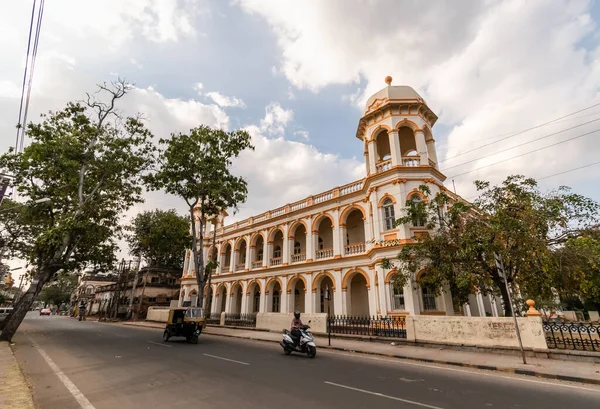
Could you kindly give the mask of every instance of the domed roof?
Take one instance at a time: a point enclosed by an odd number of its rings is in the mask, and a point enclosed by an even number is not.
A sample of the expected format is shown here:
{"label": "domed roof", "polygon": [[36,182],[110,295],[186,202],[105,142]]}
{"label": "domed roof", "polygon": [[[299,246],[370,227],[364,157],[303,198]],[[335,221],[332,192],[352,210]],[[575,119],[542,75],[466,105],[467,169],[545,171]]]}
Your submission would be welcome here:
{"label": "domed roof", "polygon": [[366,103],[365,112],[366,113],[370,111],[377,100],[381,100],[382,102],[386,100],[399,100],[420,102],[421,103],[426,104],[424,100],[412,87],[408,86],[393,86],[389,85],[376,93],[371,96]]}

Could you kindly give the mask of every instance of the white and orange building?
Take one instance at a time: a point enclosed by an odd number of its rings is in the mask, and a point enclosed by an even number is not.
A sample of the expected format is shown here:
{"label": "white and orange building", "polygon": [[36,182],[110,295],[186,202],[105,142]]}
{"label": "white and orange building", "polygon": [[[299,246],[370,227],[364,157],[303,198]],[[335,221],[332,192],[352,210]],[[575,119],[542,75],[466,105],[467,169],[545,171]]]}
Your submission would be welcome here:
{"label": "white and orange building", "polygon": [[[232,224],[224,225],[225,215],[207,223],[203,248],[205,258],[218,258],[219,266],[214,272],[210,289],[213,296],[211,313],[291,312],[297,310],[306,313],[326,313],[357,316],[424,314],[455,315],[455,309],[449,291],[436,296],[416,283],[410,283],[400,290],[390,284],[395,272],[382,269],[381,260],[396,257],[401,247],[426,230],[418,220],[411,224],[396,226],[396,216],[401,214],[407,202],[424,200],[418,186],[427,185],[434,194],[442,189],[445,176],[440,172],[432,129],[438,118],[418,93],[409,86],[392,86],[388,76],[387,86],[369,98],[363,115],[359,121],[356,137],[363,141],[366,172],[366,178],[303,199]],[[188,250],[181,282],[180,304],[190,300],[197,294],[197,286]],[[456,309],[472,315],[498,315],[495,303],[478,295],[470,308],[462,306]],[[217,245],[212,247],[212,228],[217,230]],[[331,296],[328,304],[327,289]]]}

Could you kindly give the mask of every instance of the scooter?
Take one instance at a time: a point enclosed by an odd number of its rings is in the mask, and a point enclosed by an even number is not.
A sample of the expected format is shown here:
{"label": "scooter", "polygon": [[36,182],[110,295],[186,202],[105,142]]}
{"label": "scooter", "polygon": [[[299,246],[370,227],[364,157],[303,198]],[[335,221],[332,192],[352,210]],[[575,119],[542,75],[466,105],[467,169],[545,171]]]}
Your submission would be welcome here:
{"label": "scooter", "polygon": [[284,329],[283,332],[283,339],[280,343],[286,355],[289,355],[293,352],[306,353],[309,358],[314,358],[317,352],[316,347],[312,333],[310,331],[310,326],[304,325],[300,330],[300,339],[298,348],[296,346],[290,330]]}

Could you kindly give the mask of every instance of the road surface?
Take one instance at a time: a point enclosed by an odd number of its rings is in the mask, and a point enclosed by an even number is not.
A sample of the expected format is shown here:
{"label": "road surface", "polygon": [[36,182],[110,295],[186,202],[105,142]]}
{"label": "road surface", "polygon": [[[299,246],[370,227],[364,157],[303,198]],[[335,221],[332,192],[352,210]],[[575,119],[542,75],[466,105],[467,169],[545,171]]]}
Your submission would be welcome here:
{"label": "road surface", "polygon": [[317,409],[326,408],[363,409],[367,408],[436,409],[511,408],[535,409],[600,408],[600,388],[593,386],[434,365],[331,351],[319,350],[315,360],[302,355],[285,356],[279,346],[273,343],[227,338],[203,334],[197,346],[176,339],[163,344],[160,330],[94,322],[55,316],[40,316],[30,312],[15,338],[16,355],[34,391],[34,399],[40,409],[227,408],[288,408]]}

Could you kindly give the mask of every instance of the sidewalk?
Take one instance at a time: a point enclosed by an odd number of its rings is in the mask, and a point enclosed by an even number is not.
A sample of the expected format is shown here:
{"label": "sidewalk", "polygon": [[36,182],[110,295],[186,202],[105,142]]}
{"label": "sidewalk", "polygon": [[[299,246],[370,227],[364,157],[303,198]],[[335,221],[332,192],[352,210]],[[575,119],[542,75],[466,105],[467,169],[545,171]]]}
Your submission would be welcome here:
{"label": "sidewalk", "polygon": [[[481,352],[472,352],[438,348],[431,348],[415,346],[386,344],[382,343],[332,338],[332,346],[327,346],[327,339],[319,336],[316,340],[318,348],[367,354],[419,361],[423,362],[489,370],[547,378],[600,385],[600,364],[584,362],[566,361],[527,357],[527,365],[523,364],[519,356],[496,354]],[[282,337],[280,333],[272,332],[225,328],[209,326],[203,332],[207,334],[272,342],[280,342]],[[164,324],[150,322],[124,323],[125,324],[160,329],[164,329]]]}
{"label": "sidewalk", "polygon": [[21,371],[20,367],[8,343],[6,342],[0,342],[0,408],[23,409],[33,409],[35,408],[30,390],[24,376]]}

